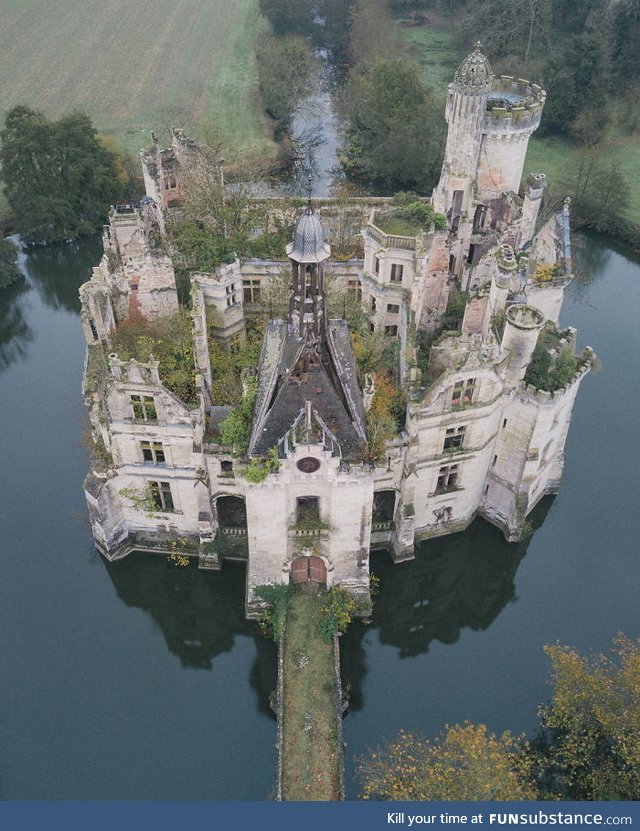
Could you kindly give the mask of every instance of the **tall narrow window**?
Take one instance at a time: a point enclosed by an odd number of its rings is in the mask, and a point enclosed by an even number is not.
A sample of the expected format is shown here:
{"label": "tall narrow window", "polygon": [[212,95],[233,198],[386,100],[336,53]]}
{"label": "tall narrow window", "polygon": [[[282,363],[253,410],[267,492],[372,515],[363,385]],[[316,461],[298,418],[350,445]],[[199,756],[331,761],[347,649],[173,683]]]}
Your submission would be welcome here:
{"label": "tall narrow window", "polygon": [[167,513],[174,512],[174,503],[169,482],[157,481],[150,481],[149,486],[151,494],[156,510]]}
{"label": "tall narrow window", "polygon": [[463,447],[466,427],[464,426],[454,428],[448,428],[446,431],[444,443],[444,451],[458,449]]}
{"label": "tall narrow window", "polygon": [[454,490],[458,488],[459,470],[459,465],[450,465],[440,467],[435,494],[444,493]]}
{"label": "tall narrow window", "polygon": [[402,282],[403,274],[403,264],[397,264],[395,263],[391,265],[391,269],[390,282]]}
{"label": "tall narrow window", "polygon": [[145,441],[140,443],[144,462],[154,464],[165,464],[165,455],[162,443],[160,442],[153,442]]}
{"label": "tall narrow window", "polygon": [[97,328],[94,319],[89,319],[88,323],[93,337],[94,341],[97,341],[99,338]]}
{"label": "tall narrow window", "polygon": [[135,419],[141,421],[157,421],[157,412],[154,398],[152,396],[136,395],[131,395],[131,402]]}
{"label": "tall narrow window", "polygon": [[374,265],[375,273],[379,275],[380,267],[380,260],[378,257],[374,257]]}
{"label": "tall narrow window", "polygon": [[371,312],[375,314],[377,306],[377,301],[375,297],[371,297]]}
{"label": "tall narrow window", "polygon": [[348,280],[348,291],[355,301],[360,301],[362,297],[362,284],[360,280]]}

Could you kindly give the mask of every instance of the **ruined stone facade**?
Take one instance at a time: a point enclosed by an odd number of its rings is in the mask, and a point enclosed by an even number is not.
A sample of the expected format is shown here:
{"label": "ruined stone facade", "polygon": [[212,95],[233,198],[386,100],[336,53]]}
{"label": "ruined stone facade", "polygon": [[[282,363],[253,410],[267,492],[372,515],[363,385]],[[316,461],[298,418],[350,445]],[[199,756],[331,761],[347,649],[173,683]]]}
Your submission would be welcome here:
{"label": "ruined stone facade", "polygon": [[[528,139],[539,123],[546,93],[525,81],[495,77],[478,46],[458,69],[447,100],[448,141],[441,178],[431,203],[446,219],[446,227],[392,234],[393,211],[377,206],[362,230],[364,260],[332,263],[324,223],[310,204],[298,221],[285,263],[290,283],[288,316],[268,323],[255,376],[256,395],[248,454],[242,459],[211,437],[226,412],[213,398],[209,337],[229,347],[243,335],[247,311],[283,270],[283,263],[240,259],[209,274],[192,274],[192,316],[198,404],[190,408],[162,385],[156,363],[124,362],[109,350],[109,337],[117,323],[136,315],[152,319],[178,309],[171,259],[153,244],[179,191],[181,165],[193,147],[175,130],[170,152],[155,146],[143,158],[148,197],[140,208],[114,209],[104,236],[105,256],[81,290],[82,319],[89,347],[86,388],[94,435],[104,446],[107,458],[87,475],[85,489],[97,548],[111,561],[137,550],[180,551],[197,559],[201,568],[221,568],[225,558],[247,559],[247,613],[257,614],[256,585],[308,579],[349,588],[366,612],[369,596],[369,551],[386,546],[397,561],[413,557],[416,541],[462,530],[479,514],[499,527],[510,541],[521,537],[527,516],[543,495],[557,492],[563,468],[563,452],[575,397],[594,355],[590,350],[574,361],[575,331],[556,328],[565,287],[571,279],[569,205],[538,228],[546,177],[537,173],[526,182],[523,199],[518,194]],[[405,425],[376,460],[367,453],[366,413],[375,390],[372,378],[358,378],[346,322],[328,318],[325,297],[328,280],[339,284],[361,303],[370,330],[399,343],[396,378],[409,397]],[[572,370],[551,393],[524,380],[537,346],[551,371],[568,362]],[[456,329],[444,326],[451,303],[461,296],[467,301]],[[270,459],[264,476],[251,476],[251,459]]]}

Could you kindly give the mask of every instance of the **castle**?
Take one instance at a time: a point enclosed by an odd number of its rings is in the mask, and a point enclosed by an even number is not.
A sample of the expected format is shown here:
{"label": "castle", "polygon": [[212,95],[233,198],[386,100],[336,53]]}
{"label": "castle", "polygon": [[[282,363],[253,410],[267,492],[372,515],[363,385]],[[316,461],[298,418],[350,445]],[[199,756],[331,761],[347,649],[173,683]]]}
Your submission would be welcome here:
{"label": "castle", "polygon": [[[362,229],[364,258],[333,263],[326,227],[332,223],[330,199],[316,212],[310,200],[285,251],[289,270],[288,313],[266,324],[258,367],[245,377],[244,412],[248,414],[248,442],[242,453],[220,442],[219,425],[229,412],[215,401],[209,347],[212,337],[230,349],[243,336],[248,311],[278,273],[283,263],[237,259],[210,272],[191,274],[191,312],[197,395],[188,403],[164,385],[158,361],[124,360],[110,348],[114,330],[123,320],[164,318],[178,310],[173,263],[157,241],[164,234],[167,215],[182,198],[181,174],[199,148],[179,130],[172,130],[172,148],[162,150],[157,143],[141,155],[147,195],[139,207],[115,207],[104,232],[104,257],[80,290],[83,328],[89,345],[84,388],[94,437],[103,457],[86,476],[85,491],[96,546],[107,559],[116,560],[140,549],[196,558],[201,569],[220,569],[226,557],[247,560],[246,614],[257,616],[261,603],[254,590],[262,584],[311,581],[329,586],[339,583],[356,597],[364,614],[369,604],[369,554],[372,548],[387,548],[396,562],[412,558],[416,541],[460,531],[478,515],[498,526],[509,540],[517,540],[526,529],[526,517],[544,495],[557,492],[563,468],[563,452],[578,386],[592,364],[593,352],[574,355],[575,330],[557,328],[563,293],[572,276],[568,205],[543,223],[538,219],[546,182],[543,173],[530,176],[522,197],[518,196],[528,140],[540,122],[546,92],[525,80],[494,76],[479,43],[456,72],[445,103],[448,134],[441,178],[429,202],[434,220],[430,227],[397,227],[398,208],[373,203]],[[394,377],[408,400],[403,425],[373,456],[370,413],[381,376],[359,373],[346,320],[328,318],[326,296],[333,280],[360,303],[369,331],[398,344]],[[454,300],[465,305],[455,329],[442,325]]]}

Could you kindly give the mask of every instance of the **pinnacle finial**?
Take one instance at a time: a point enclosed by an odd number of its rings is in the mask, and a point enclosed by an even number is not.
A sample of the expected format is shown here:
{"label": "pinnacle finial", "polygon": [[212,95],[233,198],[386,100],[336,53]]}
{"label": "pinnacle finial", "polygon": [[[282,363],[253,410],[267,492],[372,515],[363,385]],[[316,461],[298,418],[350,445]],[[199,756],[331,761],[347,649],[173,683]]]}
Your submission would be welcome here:
{"label": "pinnacle finial", "polygon": [[477,40],[473,49],[467,56],[454,75],[454,82],[459,88],[474,89],[484,89],[491,83],[493,76],[490,64],[483,52],[481,42]]}
{"label": "pinnacle finial", "polygon": [[313,209],[312,208],[312,202],[311,202],[313,187],[313,181],[311,173],[308,175],[307,194],[308,198],[307,209],[307,213],[311,213]]}

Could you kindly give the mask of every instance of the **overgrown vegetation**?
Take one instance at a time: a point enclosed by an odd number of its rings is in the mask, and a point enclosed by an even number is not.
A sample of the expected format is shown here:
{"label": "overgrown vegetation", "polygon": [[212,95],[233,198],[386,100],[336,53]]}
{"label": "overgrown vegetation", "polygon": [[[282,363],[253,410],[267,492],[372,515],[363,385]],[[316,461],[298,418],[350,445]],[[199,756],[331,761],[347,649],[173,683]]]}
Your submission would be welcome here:
{"label": "overgrown vegetation", "polygon": [[192,344],[192,333],[191,320],[188,310],[182,309],[172,315],[157,321],[150,321],[135,317],[131,318],[119,324],[112,337],[111,342],[112,351],[117,353],[124,362],[132,358],[142,362],[147,362],[155,358],[159,363],[158,370],[162,383],[188,406],[192,407],[198,403],[198,392],[195,381],[195,365]]}
{"label": "overgrown vegetation", "polygon": [[267,603],[267,607],[262,614],[260,624],[264,631],[269,634],[273,639],[277,643],[284,632],[289,602],[295,588],[289,584],[267,584],[255,587],[255,594]]}
{"label": "overgrown vegetation", "polygon": [[257,385],[253,379],[246,383],[243,396],[240,402],[230,413],[221,426],[221,438],[222,444],[232,448],[235,454],[243,455],[247,452],[250,440],[254,406],[257,390]]}
{"label": "overgrown vegetation", "polygon": [[375,390],[369,409],[366,414],[367,450],[367,460],[374,462],[384,457],[386,442],[397,437],[398,433],[404,429],[406,412],[406,396],[403,391],[396,386],[388,373],[373,373],[373,379]]}
{"label": "overgrown vegetation", "polygon": [[331,642],[336,634],[345,632],[352,620],[356,607],[356,602],[349,592],[337,585],[331,587],[326,593],[321,596],[321,603],[316,613],[315,622],[315,630],[318,636],[327,643]]}
{"label": "overgrown vegetation", "polygon": [[[559,343],[560,333],[553,329],[545,328],[540,334],[524,378],[525,383],[533,385],[537,389],[553,392],[560,389],[573,380],[575,374],[578,368],[580,361],[569,346],[562,347]],[[553,361],[550,352],[553,348],[561,350]]]}
{"label": "overgrown vegetation", "polygon": [[326,642],[316,634],[316,617],[324,599],[322,594],[314,595],[295,590],[289,601],[284,639],[284,708],[282,759],[283,763],[283,798],[288,801],[313,800],[335,800],[340,798],[339,757],[341,750],[339,744],[337,703],[333,644]]}
{"label": "overgrown vegetation", "polygon": [[360,760],[359,771],[363,797],[369,799],[416,800],[516,800],[539,799],[588,800],[636,800],[640,798],[640,642],[617,636],[611,656],[598,654],[586,658],[566,646],[546,646],[545,651],[551,660],[554,691],[551,701],[540,709],[541,731],[534,742],[505,733],[498,737],[482,725],[464,724],[446,728],[442,735],[432,740],[404,732]]}

